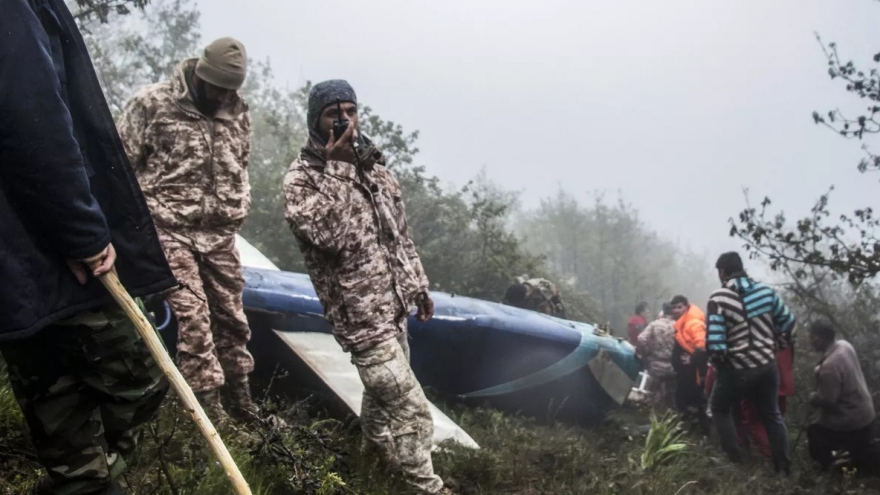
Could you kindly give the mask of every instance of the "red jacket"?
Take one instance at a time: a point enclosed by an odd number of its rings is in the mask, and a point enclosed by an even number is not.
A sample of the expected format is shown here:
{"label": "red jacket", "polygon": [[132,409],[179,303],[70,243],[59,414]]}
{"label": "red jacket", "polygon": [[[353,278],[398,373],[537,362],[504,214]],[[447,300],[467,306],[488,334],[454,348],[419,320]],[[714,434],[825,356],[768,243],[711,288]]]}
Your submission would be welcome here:
{"label": "red jacket", "polygon": [[628,340],[633,347],[638,347],[638,336],[643,331],[647,324],[647,322],[645,318],[639,315],[633,315],[628,321],[627,329],[628,331]]}
{"label": "red jacket", "polygon": [[779,396],[783,397],[794,396],[793,365],[793,343],[785,349],[781,350],[776,353],[776,358],[779,377]]}

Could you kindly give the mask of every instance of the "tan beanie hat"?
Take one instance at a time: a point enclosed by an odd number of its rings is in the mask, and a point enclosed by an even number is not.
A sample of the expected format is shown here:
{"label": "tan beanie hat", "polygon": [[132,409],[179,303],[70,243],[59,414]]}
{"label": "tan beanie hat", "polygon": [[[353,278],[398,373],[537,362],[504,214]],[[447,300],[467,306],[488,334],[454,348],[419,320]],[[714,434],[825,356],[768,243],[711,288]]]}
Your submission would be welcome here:
{"label": "tan beanie hat", "polygon": [[222,88],[234,90],[240,89],[244,82],[247,70],[247,54],[242,43],[230,37],[224,37],[216,40],[209,44],[204,50],[196,65],[195,74],[200,78],[209,83]]}

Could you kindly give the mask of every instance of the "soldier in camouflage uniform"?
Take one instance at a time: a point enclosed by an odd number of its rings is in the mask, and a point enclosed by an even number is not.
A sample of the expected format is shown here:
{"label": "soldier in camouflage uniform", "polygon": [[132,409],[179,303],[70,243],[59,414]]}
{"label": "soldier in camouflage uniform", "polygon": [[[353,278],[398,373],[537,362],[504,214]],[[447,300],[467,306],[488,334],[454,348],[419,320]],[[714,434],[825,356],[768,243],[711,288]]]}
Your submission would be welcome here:
{"label": "soldier in camouflage uniform", "polygon": [[672,306],[664,303],[662,314],[648,325],[638,336],[636,350],[645,365],[645,370],[649,375],[647,386],[651,403],[658,410],[666,410],[674,408],[676,374],[672,366],[672,355],[675,344],[675,318],[672,312]]}
{"label": "soldier in camouflage uniform", "polygon": [[[418,308],[418,318],[424,322],[433,315],[433,305],[428,290],[429,283],[409,233],[399,183],[384,165],[383,156],[370,140],[357,132],[357,100],[354,90],[344,81],[334,80],[317,84],[310,93],[308,116],[310,139],[285,176],[286,217],[304,256],[307,269],[337,340],[345,352],[350,352],[365,387],[361,416],[361,424],[365,437],[378,447],[388,462],[401,469],[407,482],[422,493],[449,493],[433,470],[431,455],[433,424],[428,401],[410,366],[407,338],[407,318],[414,306]],[[335,119],[349,119],[348,127],[340,137],[332,132]],[[336,100],[341,102],[342,116],[337,109]]]}
{"label": "soldier in camouflage uniform", "polygon": [[508,305],[539,312],[565,319],[565,309],[557,287],[551,282],[542,278],[536,278],[518,277],[516,282],[507,289],[502,303]]}
{"label": "soldier in camouflage uniform", "polygon": [[64,0],[4,0],[0,20],[0,275],[0,350],[14,394],[21,409],[39,462],[48,472],[32,489],[36,495],[121,495],[118,479],[134,449],[138,427],[154,416],[167,391],[167,383],[135,328],[96,278],[115,270],[128,292],[136,298],[157,294],[176,285],[142,195],[128,161],[81,36]]}
{"label": "soldier in camouflage uniform", "polygon": [[246,53],[241,43],[231,38],[221,38],[208,45],[199,59],[187,59],[176,66],[172,79],[141,89],[126,106],[119,127],[130,160],[146,197],[167,257],[176,276],[186,287],[170,296],[168,301],[177,319],[179,336],[177,360],[181,372],[212,419],[222,423],[227,417],[221,399],[221,386],[229,401],[229,412],[238,420],[252,420],[259,411],[251,398],[248,377],[255,365],[247,347],[251,334],[242,303],[244,281],[239,255],[234,245],[235,234],[240,230],[251,205],[247,166],[250,152],[250,114],[238,91],[246,77]]}

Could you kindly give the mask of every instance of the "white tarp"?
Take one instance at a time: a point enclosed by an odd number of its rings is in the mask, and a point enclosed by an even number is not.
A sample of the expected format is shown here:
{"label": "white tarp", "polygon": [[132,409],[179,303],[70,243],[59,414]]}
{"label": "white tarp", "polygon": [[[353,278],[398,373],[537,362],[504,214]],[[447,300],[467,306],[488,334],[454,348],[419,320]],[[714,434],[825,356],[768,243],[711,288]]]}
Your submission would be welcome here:
{"label": "white tarp", "polygon": [[[342,399],[353,413],[360,415],[362,396],[364,389],[356,368],[350,361],[350,356],[343,351],[332,335],[323,333],[309,332],[275,332],[329,387],[336,395]],[[434,421],[434,441],[435,449],[441,442],[451,439],[467,447],[478,449],[478,444],[462,429],[440,410],[431,404],[431,411]]]}
{"label": "white tarp", "polygon": [[255,247],[239,235],[236,234],[236,241],[235,245],[239,252],[242,265],[247,267],[267,269],[276,270],[280,270],[277,266]]}

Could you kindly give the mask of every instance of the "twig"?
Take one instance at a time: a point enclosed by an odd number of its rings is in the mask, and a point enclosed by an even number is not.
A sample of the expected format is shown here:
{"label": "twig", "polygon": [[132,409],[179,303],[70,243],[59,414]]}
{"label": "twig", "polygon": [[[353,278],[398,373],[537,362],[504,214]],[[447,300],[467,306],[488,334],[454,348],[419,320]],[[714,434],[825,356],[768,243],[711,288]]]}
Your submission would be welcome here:
{"label": "twig", "polygon": [[252,492],[235,461],[188,384],[174,364],[157,333],[149,321],[121,283],[115,270],[100,277],[101,282],[108,290],[135,326],[138,333],[143,339],[149,349],[152,356],[164,373],[188,412],[218,459],[235,491],[239,495],[251,495]]}
{"label": "twig", "polygon": [[272,375],[270,378],[268,385],[264,394],[263,401],[264,404],[268,402],[270,392],[275,380],[277,375],[278,375],[278,371],[280,367],[280,363],[276,363],[276,365]]}
{"label": "twig", "polygon": [[687,487],[698,483],[698,481],[694,480],[688,482],[676,491],[674,495],[678,495]]}
{"label": "twig", "polygon": [[149,429],[153,437],[157,444],[157,459],[158,459],[161,472],[164,476],[171,491],[174,495],[180,495],[168,468],[167,463],[164,457],[165,443],[167,440],[159,443],[159,433],[156,427],[152,424],[150,424]]}

